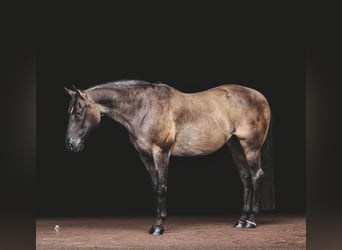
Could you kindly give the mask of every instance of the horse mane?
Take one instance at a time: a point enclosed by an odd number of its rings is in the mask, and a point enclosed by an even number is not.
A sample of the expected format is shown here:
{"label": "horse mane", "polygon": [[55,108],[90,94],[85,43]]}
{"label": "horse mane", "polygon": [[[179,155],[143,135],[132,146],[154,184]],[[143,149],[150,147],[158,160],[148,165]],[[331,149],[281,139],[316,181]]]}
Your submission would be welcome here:
{"label": "horse mane", "polygon": [[[112,92],[110,91],[113,90],[119,91],[121,96],[128,95],[133,95],[147,89],[158,89],[155,94],[163,98],[170,94],[171,87],[165,84],[160,82],[156,83],[150,83],[145,81],[137,80],[120,80],[118,81],[110,82],[102,84],[97,85],[87,89],[88,93],[91,93],[92,98],[98,102],[105,103],[111,103],[114,101]],[[131,91],[124,91],[129,90]]]}
{"label": "horse mane", "polygon": [[92,90],[102,88],[134,88],[140,86],[145,86],[145,87],[149,86],[153,86],[154,84],[145,81],[139,80],[118,80],[120,81],[115,81],[97,85],[90,88],[87,90]]}

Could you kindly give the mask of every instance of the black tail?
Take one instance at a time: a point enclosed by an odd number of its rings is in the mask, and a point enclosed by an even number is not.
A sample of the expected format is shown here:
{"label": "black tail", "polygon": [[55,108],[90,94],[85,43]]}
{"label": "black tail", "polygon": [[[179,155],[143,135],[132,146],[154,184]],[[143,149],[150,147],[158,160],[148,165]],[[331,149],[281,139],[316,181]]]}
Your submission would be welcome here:
{"label": "black tail", "polygon": [[273,160],[272,137],[272,119],[271,117],[270,125],[267,138],[262,148],[261,153],[261,165],[265,175],[262,179],[261,184],[261,190],[260,209],[267,210],[275,209],[275,190],[274,181],[273,164]]}

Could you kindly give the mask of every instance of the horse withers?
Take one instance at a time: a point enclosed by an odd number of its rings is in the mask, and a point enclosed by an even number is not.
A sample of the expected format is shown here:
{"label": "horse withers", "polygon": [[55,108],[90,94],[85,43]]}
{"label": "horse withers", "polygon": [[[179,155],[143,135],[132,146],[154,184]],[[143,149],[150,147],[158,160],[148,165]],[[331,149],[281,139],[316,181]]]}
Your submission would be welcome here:
{"label": "horse withers", "polygon": [[[154,84],[142,81],[131,81],[119,81],[98,85],[85,90],[64,88],[71,97],[68,110],[69,120],[66,136],[66,146],[70,151],[78,152],[83,149],[85,140],[91,130],[98,126],[101,120],[101,116],[107,116],[123,125],[129,131],[129,139],[137,151],[151,178],[153,189],[156,197],[157,217],[149,232],[155,235],[161,235],[164,231],[164,221],[167,215],[166,210],[167,181],[170,156],[190,156],[210,154],[226,144],[230,150],[240,175],[244,190],[243,195],[243,209],[240,217],[234,226],[238,228],[256,228],[255,216],[259,213],[259,200],[262,193],[265,208],[274,208],[274,191],[272,166],[268,164],[266,169],[261,166],[261,152],[269,131],[271,115],[270,108],[266,99],[262,94],[253,89],[233,84],[229,85],[222,85],[205,91],[194,93],[184,93],[164,84]],[[264,181],[262,186],[261,178],[265,175]]]}

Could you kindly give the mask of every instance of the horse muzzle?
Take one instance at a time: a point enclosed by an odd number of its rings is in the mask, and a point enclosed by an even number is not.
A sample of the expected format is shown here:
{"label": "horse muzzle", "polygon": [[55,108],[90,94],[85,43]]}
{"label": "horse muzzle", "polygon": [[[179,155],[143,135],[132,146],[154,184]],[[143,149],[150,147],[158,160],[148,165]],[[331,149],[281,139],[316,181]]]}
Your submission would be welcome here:
{"label": "horse muzzle", "polygon": [[79,152],[83,150],[84,146],[83,140],[81,139],[77,139],[69,138],[67,139],[66,140],[66,145],[67,149],[73,152]]}

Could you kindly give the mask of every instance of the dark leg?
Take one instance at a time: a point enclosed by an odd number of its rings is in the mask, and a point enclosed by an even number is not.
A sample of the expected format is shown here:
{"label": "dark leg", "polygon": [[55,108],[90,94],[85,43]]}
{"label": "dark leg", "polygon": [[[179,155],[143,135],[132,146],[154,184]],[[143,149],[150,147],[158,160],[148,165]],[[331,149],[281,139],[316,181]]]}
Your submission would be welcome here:
{"label": "dark leg", "polygon": [[259,212],[260,189],[260,183],[261,179],[264,175],[264,174],[261,167],[260,154],[260,150],[256,150],[254,151],[249,151],[246,153],[246,157],[248,164],[249,165],[252,178],[253,194],[250,213],[246,226],[248,228],[254,228],[256,227],[256,223],[255,221],[256,217]]}
{"label": "dark leg", "polygon": [[156,220],[154,224],[150,229],[150,233],[154,235],[161,235],[164,231],[164,222],[167,216],[166,211],[166,203],[167,185],[167,181],[168,167],[170,155],[169,151],[165,151],[158,147],[153,148],[153,154],[154,164],[156,169],[157,175],[157,185],[155,190],[157,214]]}
{"label": "dark leg", "polygon": [[239,219],[235,224],[234,227],[241,228],[246,226],[247,224],[247,220],[249,216],[253,192],[252,185],[252,180],[251,176],[245,156],[244,152],[241,146],[239,141],[234,137],[232,137],[230,141],[227,144],[231,152],[234,161],[237,168],[238,169],[243,186],[244,190],[243,195],[243,206],[241,215]]}
{"label": "dark leg", "polygon": [[[161,201],[160,200],[160,196],[163,196],[163,190],[159,187],[158,183],[158,172],[155,167],[154,163],[153,158],[142,154],[139,154],[140,157],[151,177],[152,185],[153,192],[155,196],[155,200],[157,215],[159,218],[160,209],[160,205]],[[155,225],[150,228],[149,233],[154,234],[162,234],[163,232],[163,227],[158,227],[157,229],[158,223],[155,224]],[[159,232],[154,232],[157,231]]]}
{"label": "dark leg", "polygon": [[153,191],[155,192],[155,191],[157,187],[158,181],[157,176],[157,172],[154,165],[153,158],[144,154],[142,154],[140,153],[139,155],[145,167],[150,175],[152,184]]}
{"label": "dark leg", "polygon": [[260,189],[260,184],[261,178],[264,174],[261,168],[260,155],[260,150],[245,150],[245,154],[248,165],[251,175],[251,185],[253,189],[253,193],[251,203],[250,210],[246,225],[244,226],[247,228],[255,228],[256,226],[255,219],[259,212]]}

